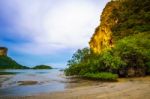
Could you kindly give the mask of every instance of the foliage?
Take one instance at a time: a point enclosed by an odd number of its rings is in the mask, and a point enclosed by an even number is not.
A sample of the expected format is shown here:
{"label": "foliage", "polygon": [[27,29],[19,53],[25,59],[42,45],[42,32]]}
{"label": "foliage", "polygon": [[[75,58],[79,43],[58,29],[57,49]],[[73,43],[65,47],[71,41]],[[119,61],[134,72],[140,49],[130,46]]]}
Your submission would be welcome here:
{"label": "foliage", "polygon": [[14,60],[7,56],[0,56],[0,69],[29,69],[29,67],[23,66],[19,64]]}
{"label": "foliage", "polygon": [[81,60],[83,61],[79,61],[74,64],[75,63],[70,64],[70,63],[67,65],[70,67],[65,70],[66,75],[79,75],[85,77],[85,75],[89,74],[90,73],[98,73],[102,72],[117,73],[117,68],[118,70],[119,66],[124,65],[126,64],[119,58],[120,57],[114,56],[110,53],[112,52],[106,52],[100,55],[95,55],[97,54],[90,53],[90,50],[84,50],[89,48],[84,48],[83,50],[79,50],[83,52],[81,53],[80,54],[78,50],[75,54],[74,54],[72,58],[69,62],[72,61],[76,60],[76,57],[74,56],[81,56],[79,55],[84,56]]}
{"label": "foliage", "polygon": [[[104,51],[103,53],[96,55],[98,54],[93,54],[88,48],[84,48],[84,49],[79,51],[79,50],[74,54],[72,58],[69,62],[68,66],[70,67],[65,70],[66,75],[77,75],[84,76],[85,74],[92,73],[97,73],[106,72],[113,73],[117,73],[120,75],[127,76],[128,76],[128,69],[130,68],[134,68],[132,69],[137,70],[135,74],[133,75],[137,76],[141,76],[145,74],[146,73],[150,73],[150,64],[149,66],[150,60],[150,36],[149,32],[143,32],[145,33],[141,33],[126,37],[116,42],[115,47],[111,50]],[[124,70],[123,74],[118,73],[120,72],[121,71]],[[86,49],[88,50],[85,50]],[[83,57],[80,57],[81,56]]]}
{"label": "foliage", "polygon": [[32,68],[33,69],[52,69],[52,67],[51,66],[43,65],[38,65]]}
{"label": "foliage", "polygon": [[[135,34],[131,36],[126,37],[118,41],[115,46],[113,50],[112,48],[113,53],[121,58],[121,60],[125,62],[126,63],[125,67],[121,67],[121,69],[128,70],[126,69],[130,68],[134,69],[135,73],[134,76],[140,76],[144,75],[148,72],[149,68],[148,70],[149,65],[148,64],[150,61],[150,36],[149,32],[145,32],[143,33]],[[127,71],[123,73],[125,74],[123,75],[127,75]]]}
{"label": "foliage", "polygon": [[102,80],[111,81],[116,81],[118,77],[118,75],[117,74],[113,74],[108,72],[102,72],[100,73],[88,73],[84,74],[84,77],[92,79]]}
{"label": "foliage", "polygon": [[84,60],[90,52],[91,51],[87,48],[85,48],[81,50],[79,48],[75,53],[74,55],[73,53],[72,59],[68,61],[68,64],[69,66],[73,64],[77,64],[83,61],[84,61]]}
{"label": "foliage", "polygon": [[141,32],[150,31],[150,8],[149,3],[150,5],[150,0],[117,0],[113,2],[110,2],[110,7],[112,10],[111,16],[107,17],[107,21],[109,24],[111,20],[114,20],[113,24],[114,23],[115,23],[117,19],[117,24],[115,24],[111,27],[113,34],[114,38],[122,38],[129,35],[134,34]]}

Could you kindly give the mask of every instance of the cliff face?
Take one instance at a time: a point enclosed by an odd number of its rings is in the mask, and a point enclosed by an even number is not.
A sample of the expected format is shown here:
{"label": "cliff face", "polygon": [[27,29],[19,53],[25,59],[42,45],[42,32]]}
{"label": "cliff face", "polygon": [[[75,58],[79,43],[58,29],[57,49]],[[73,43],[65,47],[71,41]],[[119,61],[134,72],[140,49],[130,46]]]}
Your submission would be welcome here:
{"label": "cliff face", "polygon": [[115,7],[116,9],[117,7],[115,3],[116,2],[109,2],[104,9],[101,16],[101,21],[100,19],[101,24],[97,27],[94,34],[91,39],[89,43],[90,47],[91,48],[93,52],[98,53],[99,53],[106,49],[111,49],[109,48],[113,47],[113,40],[111,28],[117,23],[117,18],[115,19],[116,18],[111,18],[110,20],[111,14],[111,13]]}
{"label": "cliff face", "polygon": [[0,47],[0,56],[7,56],[7,51],[8,49],[4,47]]}
{"label": "cliff face", "polygon": [[104,9],[101,16],[100,25],[96,28],[95,32],[92,37],[89,43],[91,50],[95,53],[100,53],[105,50],[110,49],[114,46],[114,42],[117,41],[117,40],[130,35],[140,33],[138,32],[150,31],[150,8],[149,3],[150,5],[150,0],[112,0],[111,2],[107,3],[107,4]]}
{"label": "cliff face", "polygon": [[112,34],[110,29],[105,26],[101,27],[96,28],[98,29],[95,33],[91,39],[90,43],[89,41],[90,47],[94,53],[99,53],[106,49],[107,49],[111,48],[113,44],[112,39],[112,35],[111,37]]}

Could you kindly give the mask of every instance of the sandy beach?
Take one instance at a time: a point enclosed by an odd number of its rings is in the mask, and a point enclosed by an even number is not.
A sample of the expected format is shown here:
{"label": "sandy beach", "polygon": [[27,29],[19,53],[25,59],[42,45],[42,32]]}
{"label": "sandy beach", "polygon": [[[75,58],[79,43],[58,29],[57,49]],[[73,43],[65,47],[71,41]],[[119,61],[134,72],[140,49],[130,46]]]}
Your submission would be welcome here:
{"label": "sandy beach", "polygon": [[136,78],[122,78],[117,81],[119,82],[108,82],[96,83],[92,85],[82,86],[77,87],[68,89],[64,91],[51,93],[43,94],[39,94],[31,96],[6,96],[0,97],[0,99],[150,99],[150,76],[146,77]]}

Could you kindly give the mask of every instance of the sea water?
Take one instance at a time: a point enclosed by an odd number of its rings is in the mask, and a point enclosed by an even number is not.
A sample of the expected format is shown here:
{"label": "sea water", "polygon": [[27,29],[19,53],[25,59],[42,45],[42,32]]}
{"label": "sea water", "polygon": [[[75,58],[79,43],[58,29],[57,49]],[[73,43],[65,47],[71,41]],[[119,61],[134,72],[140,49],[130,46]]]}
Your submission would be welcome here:
{"label": "sea water", "polygon": [[[63,71],[58,70],[60,69],[41,70],[34,70],[31,69],[27,70],[6,70],[0,71],[1,72],[8,72],[15,73],[14,75],[10,75],[8,78],[6,74],[5,76],[3,75],[0,75],[1,82],[0,83],[0,96],[26,96],[42,93],[46,93],[58,91],[62,91],[65,90],[66,84],[66,79],[63,74]],[[6,75],[6,79],[2,80],[2,78],[5,78]]]}

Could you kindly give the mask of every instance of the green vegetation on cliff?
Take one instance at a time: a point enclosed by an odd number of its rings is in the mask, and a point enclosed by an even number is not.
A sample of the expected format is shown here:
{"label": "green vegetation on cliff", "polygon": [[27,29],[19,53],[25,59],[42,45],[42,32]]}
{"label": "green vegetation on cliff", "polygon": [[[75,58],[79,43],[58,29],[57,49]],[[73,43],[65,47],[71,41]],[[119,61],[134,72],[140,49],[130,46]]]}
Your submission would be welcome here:
{"label": "green vegetation on cliff", "polygon": [[29,69],[29,67],[23,66],[19,64],[14,60],[7,56],[0,56],[0,69]]}
{"label": "green vegetation on cliff", "polygon": [[103,80],[113,80],[117,79],[117,75],[120,77],[128,77],[143,76],[149,74],[150,74],[150,8],[149,3],[150,5],[150,0],[113,0],[106,5],[101,16],[101,24],[97,27],[93,36],[91,39],[90,44],[90,48],[86,48],[79,50],[73,55],[72,59],[68,61],[68,66],[69,66],[65,71],[66,75],[78,75],[82,77],[84,77]]}
{"label": "green vegetation on cliff", "polygon": [[112,20],[113,19],[117,20],[115,24],[113,25],[112,25],[111,29],[113,33],[113,37],[116,38],[123,38],[123,37],[135,34],[138,34],[140,32],[150,31],[150,8],[149,3],[150,5],[150,0],[117,0],[113,2],[108,3],[111,5],[111,4],[116,6],[111,9],[113,9],[111,14],[109,18],[108,17],[108,21]]}
{"label": "green vegetation on cliff", "polygon": [[38,65],[32,68],[33,69],[52,69],[52,67],[51,66],[43,65]]}

